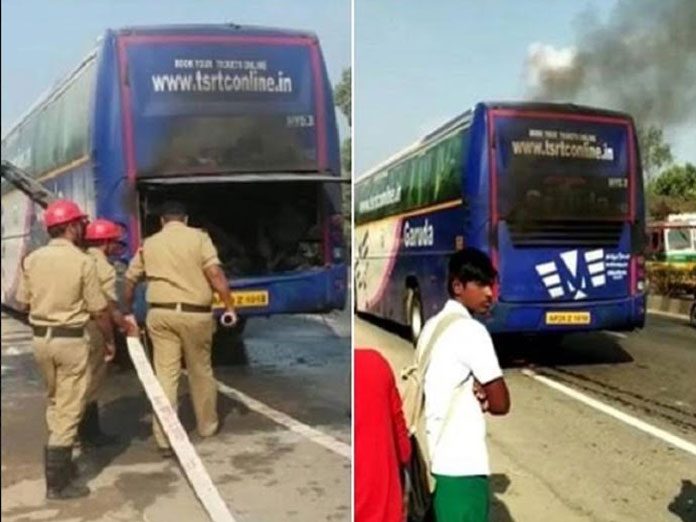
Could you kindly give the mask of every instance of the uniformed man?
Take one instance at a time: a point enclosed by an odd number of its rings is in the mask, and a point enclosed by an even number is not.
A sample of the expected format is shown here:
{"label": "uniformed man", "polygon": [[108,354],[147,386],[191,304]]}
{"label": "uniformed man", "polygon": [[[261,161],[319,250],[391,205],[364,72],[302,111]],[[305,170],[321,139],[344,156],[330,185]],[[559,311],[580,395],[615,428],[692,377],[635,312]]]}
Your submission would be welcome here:
{"label": "uniformed man", "polygon": [[[86,226],[85,241],[88,254],[94,259],[98,278],[102,292],[107,302],[113,325],[126,332],[129,327],[118,307],[116,293],[116,270],[108,261],[108,256],[117,255],[122,246],[120,242],[122,235],[122,230],[120,226],[106,219],[98,219]],[[78,430],[80,440],[84,446],[103,446],[116,443],[118,439],[114,436],[108,435],[102,432],[98,404],[98,392],[102,386],[107,372],[107,364],[103,357],[104,347],[104,338],[95,321],[91,321],[86,325],[90,341],[90,357],[89,361],[90,383],[87,392],[87,404],[84,416]],[[137,335],[137,332],[129,331],[130,335]]]}
{"label": "uniformed man", "polygon": [[104,359],[111,360],[115,352],[112,328],[105,299],[101,292],[94,261],[76,246],[83,239],[86,217],[74,202],[59,199],[48,206],[44,214],[44,223],[51,238],[48,244],[34,251],[24,259],[16,299],[29,313],[29,321],[32,327],[35,356],[41,374],[47,386],[48,404],[46,414],[49,435],[45,453],[45,471],[48,499],[74,498],[87,495],[90,491],[85,487],[78,487],[71,483],[75,473],[72,458],[72,449],[77,437],[78,426],[84,412],[89,381],[88,363],[89,343],[85,327],[92,316],[104,336]]}
{"label": "uniformed man", "polygon": [[[152,341],[155,373],[173,408],[177,410],[177,391],[181,369],[181,358],[185,359],[198,434],[204,437],[212,436],[218,429],[216,382],[213,376],[211,358],[212,336],[215,328],[212,312],[213,290],[221,297],[226,309],[221,318],[222,323],[231,327],[237,320],[225,275],[222,271],[216,250],[209,236],[200,230],[189,227],[185,207],[177,202],[166,202],[161,207],[161,231],[146,239],[128,267],[124,294],[127,319],[134,324],[135,320],[131,313],[136,285],[143,277],[147,282],[146,300],[148,304],[146,323],[148,333]],[[168,441],[155,415],[153,426],[154,436],[160,452],[165,458],[173,455]]]}

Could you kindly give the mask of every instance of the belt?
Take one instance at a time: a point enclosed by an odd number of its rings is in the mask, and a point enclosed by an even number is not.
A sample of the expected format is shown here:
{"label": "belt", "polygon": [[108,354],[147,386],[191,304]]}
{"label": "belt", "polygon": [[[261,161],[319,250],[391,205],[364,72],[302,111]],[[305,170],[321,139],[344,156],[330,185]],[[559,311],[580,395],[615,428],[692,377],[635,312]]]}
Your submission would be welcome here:
{"label": "belt", "polygon": [[44,337],[48,333],[49,329],[52,337],[75,338],[83,337],[84,333],[84,327],[62,327],[58,326],[54,327],[44,326],[32,326],[34,337]]}
{"label": "belt", "polygon": [[159,308],[168,309],[186,312],[209,313],[213,310],[211,306],[200,305],[196,305],[184,303],[149,303],[149,307],[154,308]]}

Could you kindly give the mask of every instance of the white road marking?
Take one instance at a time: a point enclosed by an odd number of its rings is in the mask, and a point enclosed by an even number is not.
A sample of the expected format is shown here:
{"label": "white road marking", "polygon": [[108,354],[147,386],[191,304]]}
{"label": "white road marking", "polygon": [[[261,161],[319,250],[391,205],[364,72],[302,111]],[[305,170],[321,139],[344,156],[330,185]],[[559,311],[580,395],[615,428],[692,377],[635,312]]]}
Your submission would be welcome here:
{"label": "white road marking", "polygon": [[681,314],[674,313],[651,309],[648,309],[646,313],[651,314],[662,316],[679,319],[683,320],[684,322],[688,322],[688,316]]}
{"label": "white road marking", "polygon": [[616,337],[622,339],[624,339],[628,337],[626,334],[620,332],[616,332],[605,330],[604,333],[608,335]]}
{"label": "white road marking", "polygon": [[651,425],[643,421],[614,408],[547,377],[538,374],[532,370],[523,368],[522,373],[527,376],[575,399],[595,409],[613,417],[637,429],[655,437],[696,457],[696,444],[691,443],[666,431]]}
{"label": "white road marking", "polygon": [[19,356],[27,354],[32,354],[34,351],[33,345],[30,344],[19,347],[17,346],[10,346],[3,350],[3,356]]}
{"label": "white road marking", "polygon": [[218,389],[225,395],[244,404],[250,409],[267,417],[279,424],[317,444],[349,460],[351,459],[351,446],[335,438],[301,422],[280,411],[274,409],[236,389],[230,387],[225,384],[218,381]]}
{"label": "white road marking", "polygon": [[195,492],[213,522],[235,522],[235,519],[224,502],[188,437],[156,377],[140,340],[135,337],[127,337],[128,350],[135,367],[137,375],[143,386],[157,416],[179,461]]}

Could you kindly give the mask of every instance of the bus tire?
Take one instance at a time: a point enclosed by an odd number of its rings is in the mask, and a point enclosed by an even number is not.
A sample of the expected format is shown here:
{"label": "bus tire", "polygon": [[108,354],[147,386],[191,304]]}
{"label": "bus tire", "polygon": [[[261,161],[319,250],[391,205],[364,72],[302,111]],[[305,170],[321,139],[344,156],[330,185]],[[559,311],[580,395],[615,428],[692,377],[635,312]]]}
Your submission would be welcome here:
{"label": "bus tire", "polygon": [[543,334],[536,337],[536,347],[537,355],[541,356],[543,359],[555,361],[562,352],[562,345],[567,334],[561,333],[546,333],[548,334]]}
{"label": "bus tire", "polygon": [[420,294],[417,288],[410,288],[407,290],[406,305],[407,320],[411,339],[415,347],[423,327],[423,318],[422,303]]}
{"label": "bus tire", "polygon": [[240,317],[237,324],[231,328],[218,327],[213,336],[212,347],[212,362],[214,366],[219,365],[227,366],[234,365],[247,365],[248,359],[245,345],[243,341],[243,333],[246,323],[246,318]]}

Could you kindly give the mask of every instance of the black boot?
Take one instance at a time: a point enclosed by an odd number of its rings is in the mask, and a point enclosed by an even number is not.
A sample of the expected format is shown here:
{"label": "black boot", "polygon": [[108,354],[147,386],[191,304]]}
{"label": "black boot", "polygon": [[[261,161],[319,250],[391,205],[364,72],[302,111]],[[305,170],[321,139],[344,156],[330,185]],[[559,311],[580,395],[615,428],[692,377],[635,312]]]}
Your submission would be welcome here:
{"label": "black boot", "polygon": [[89,489],[83,486],[78,486],[71,483],[73,473],[72,468],[72,447],[53,447],[49,446],[45,448],[45,472],[47,489],[46,496],[49,499],[67,499],[84,497],[89,494]]}
{"label": "black boot", "polygon": [[100,447],[117,444],[118,442],[118,437],[103,433],[101,429],[98,406],[96,402],[90,402],[86,407],[83,418],[78,428],[78,433],[81,443],[86,447]]}

